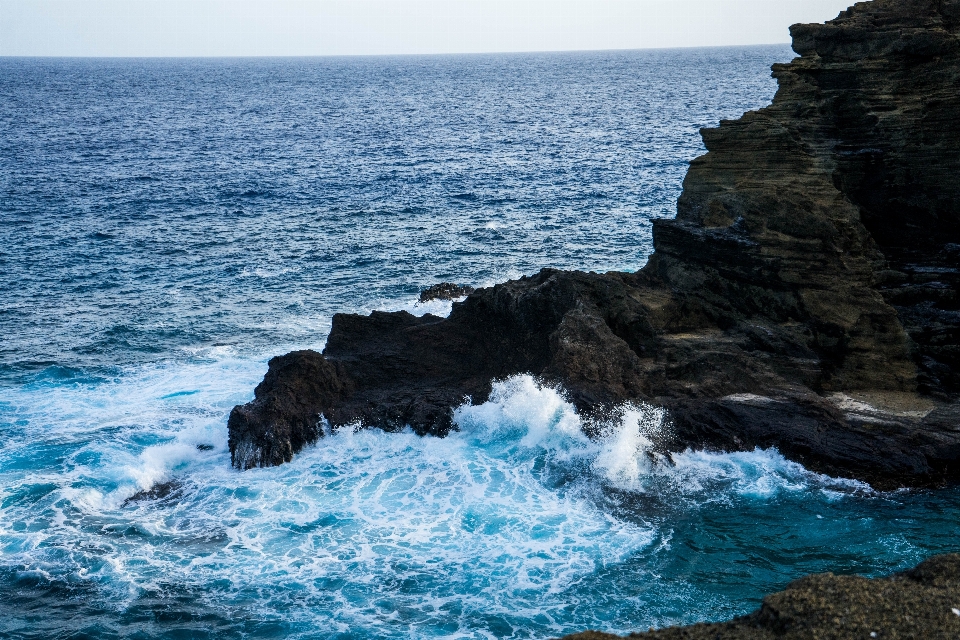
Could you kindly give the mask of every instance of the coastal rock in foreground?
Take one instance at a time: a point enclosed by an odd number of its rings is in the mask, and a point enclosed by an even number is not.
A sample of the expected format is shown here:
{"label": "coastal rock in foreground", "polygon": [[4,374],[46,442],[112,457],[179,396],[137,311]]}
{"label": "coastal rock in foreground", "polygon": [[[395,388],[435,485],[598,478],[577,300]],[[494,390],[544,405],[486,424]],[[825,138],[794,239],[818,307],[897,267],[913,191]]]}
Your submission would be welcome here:
{"label": "coastal rock in foreground", "polygon": [[[759,610],[728,622],[677,627],[632,634],[626,637],[656,640],[845,640],[853,638],[909,638],[928,640],[955,640],[960,634],[960,554],[949,554],[930,558],[913,569],[887,578],[869,579],[857,576],[837,576],[829,573],[804,577],[789,584],[785,590],[765,597]],[[567,636],[562,640],[618,640],[621,636],[590,631]]]}
{"label": "coastal rock in foreground", "polygon": [[354,424],[443,436],[451,429],[451,409],[465,401],[484,402],[494,379],[525,372],[562,387],[584,417],[600,419],[618,403],[642,401],[667,407],[673,425],[656,443],[664,451],[700,448],[739,450],[772,446],[815,471],[863,479],[878,487],[933,485],[960,480],[960,94],[960,0],[878,0],[856,5],[828,24],[792,26],[796,60],[772,67],[780,87],[771,106],[702,131],[708,153],[692,162],[674,220],[654,221],[654,254],[641,272],[600,274],[551,270],[470,293],[446,318],[377,312],[367,316],[336,314],[324,354],[304,350],[274,359],[252,402],[234,409],[229,420],[231,460],[238,469],[279,464],[322,435],[321,415],[333,426]]}

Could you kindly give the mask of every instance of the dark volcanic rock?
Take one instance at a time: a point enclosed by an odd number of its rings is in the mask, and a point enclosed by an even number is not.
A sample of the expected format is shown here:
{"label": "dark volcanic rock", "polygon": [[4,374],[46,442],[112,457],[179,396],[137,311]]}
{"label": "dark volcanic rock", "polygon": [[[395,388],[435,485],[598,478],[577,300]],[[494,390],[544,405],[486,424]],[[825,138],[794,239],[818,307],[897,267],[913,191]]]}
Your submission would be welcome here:
{"label": "dark volcanic rock", "polygon": [[267,375],[254,391],[255,399],[248,404],[234,407],[228,420],[229,432],[228,442],[233,466],[244,469],[259,466],[270,466],[290,461],[294,454],[323,435],[319,417],[322,412],[348,394],[350,387],[345,381],[343,367],[327,360],[316,351],[302,350],[271,358]]}
{"label": "dark volcanic rock", "polygon": [[148,501],[174,501],[180,498],[183,491],[183,484],[177,480],[171,480],[165,482],[157,483],[150,487],[150,489],[138,491],[123,502],[121,507],[126,507],[133,503]]}
{"label": "dark volcanic rock", "polygon": [[[753,613],[728,622],[677,627],[632,634],[627,637],[655,640],[843,640],[855,638],[891,638],[925,640],[954,640],[960,636],[960,557],[957,553],[933,557],[911,570],[884,579],[869,579],[857,576],[837,576],[829,573],[804,577],[789,584],[784,591],[765,597],[761,608]],[[620,636],[592,631],[566,636],[563,640],[617,640]]]}
{"label": "dark volcanic rock", "polygon": [[960,272],[960,13],[960,0],[878,0],[857,5],[826,25],[794,25],[792,32],[799,59],[773,67],[780,88],[771,106],[702,132],[708,153],[690,164],[675,220],[654,221],[654,255],[639,274],[548,271],[473,292],[446,318],[375,312],[369,316],[335,315],[325,353],[297,352],[274,360],[252,403],[234,409],[229,422],[232,459],[238,468],[281,463],[322,435],[321,414],[333,427],[349,423],[443,435],[451,428],[451,409],[465,401],[484,402],[494,379],[525,372],[563,386],[582,414],[599,415],[620,402],[647,401],[667,407],[674,425],[659,446],[672,450],[694,447],[742,449],[772,446],[815,470],[864,479],[880,487],[935,484],[960,478]]}
{"label": "dark volcanic rock", "polygon": [[424,303],[433,300],[451,300],[464,297],[475,291],[474,287],[467,285],[460,285],[447,282],[432,285],[420,293],[418,303]]}

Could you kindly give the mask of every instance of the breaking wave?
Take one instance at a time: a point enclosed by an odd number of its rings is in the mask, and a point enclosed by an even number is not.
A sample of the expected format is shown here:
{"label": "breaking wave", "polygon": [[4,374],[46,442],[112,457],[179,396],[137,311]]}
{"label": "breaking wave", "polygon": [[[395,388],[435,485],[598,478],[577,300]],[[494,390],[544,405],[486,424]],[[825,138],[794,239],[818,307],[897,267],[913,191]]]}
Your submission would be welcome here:
{"label": "breaking wave", "polygon": [[[821,522],[809,511],[828,511],[839,502],[873,504],[888,499],[857,483],[817,476],[771,450],[726,454],[688,451],[668,457],[655,454],[651,444],[668,424],[664,410],[648,405],[625,406],[591,439],[584,435],[582,419],[561,392],[523,375],[496,382],[488,403],[460,406],[454,414],[459,430],[445,439],[342,428],[280,467],[239,472],[229,469],[224,415],[261,377],[263,364],[219,351],[184,362],[135,367],[99,377],[43,375],[10,395],[3,414],[9,438],[2,447],[0,528],[6,607],[16,606],[23,593],[54,608],[65,606],[61,591],[84,589],[85,616],[122,635],[134,629],[161,637],[179,628],[144,619],[142,609],[214,617],[222,635],[255,635],[276,627],[286,636],[335,637],[535,637],[595,626],[619,631],[689,619],[684,603],[695,598],[709,611],[730,607],[720,592],[664,569],[678,560],[676,545],[709,539],[711,514],[741,510],[777,513],[801,505],[791,516]],[[637,592],[627,598],[616,594],[625,581]],[[0,631],[12,632],[16,619],[6,615]],[[684,529],[691,516],[709,530]],[[41,627],[22,635],[48,633]]]}

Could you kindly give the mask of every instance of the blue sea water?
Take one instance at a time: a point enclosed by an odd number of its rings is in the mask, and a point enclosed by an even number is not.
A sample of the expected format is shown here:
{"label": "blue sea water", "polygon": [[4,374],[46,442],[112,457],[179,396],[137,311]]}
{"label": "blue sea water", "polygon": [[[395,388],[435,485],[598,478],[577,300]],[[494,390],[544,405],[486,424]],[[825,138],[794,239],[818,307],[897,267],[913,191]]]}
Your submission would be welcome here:
{"label": "blue sea water", "polygon": [[[522,376],[499,382],[489,403],[457,409],[458,432],[445,439],[344,429],[280,467],[239,472],[229,468],[225,421],[231,406],[249,400],[269,357],[295,348],[322,348],[333,312],[387,309],[447,313],[450,303],[415,304],[419,290],[442,280],[483,286],[548,267],[637,270],[651,253],[651,219],[672,215],[689,160],[704,152],[697,130],[767,104],[776,89],[768,65],[792,57],[786,46],[744,48],[509,55],[286,59],[0,59],[0,525],[0,636],[14,638],[543,638],[589,628],[618,632],[733,616],[754,609],[763,595],[808,572],[886,574],[934,553],[960,550],[960,494],[957,490],[876,492],[857,482],[813,474],[771,450],[728,454],[687,451],[670,467],[651,463],[648,437],[665,423],[656,406],[625,407],[596,441],[581,435],[577,413],[558,392]],[[175,483],[166,498],[127,501],[160,481]]]}

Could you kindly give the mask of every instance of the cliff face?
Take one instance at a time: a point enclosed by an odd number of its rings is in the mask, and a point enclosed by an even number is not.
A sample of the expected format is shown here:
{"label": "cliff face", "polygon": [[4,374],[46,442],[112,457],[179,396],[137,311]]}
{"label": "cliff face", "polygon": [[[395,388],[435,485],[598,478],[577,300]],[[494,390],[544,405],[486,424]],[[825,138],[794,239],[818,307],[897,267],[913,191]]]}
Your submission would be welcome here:
{"label": "cliff face", "polygon": [[[720,315],[731,309],[746,316],[759,315],[779,323],[799,321],[812,333],[806,344],[816,352],[820,364],[809,385],[820,392],[871,388],[953,395],[960,389],[958,273],[960,262],[960,120],[960,3],[910,0],[859,3],[826,25],[796,25],[790,30],[800,59],[773,67],[780,88],[771,106],[702,133],[709,153],[694,161],[686,178],[676,221],[658,221],[655,270],[672,286],[698,296]],[[713,250],[718,238],[738,248],[726,254]]]}
{"label": "cliff face", "polygon": [[281,463],[321,435],[320,414],[333,426],[351,423],[444,435],[450,428],[451,408],[465,401],[484,402],[492,379],[527,372],[563,386],[583,414],[599,416],[618,403],[641,400],[668,407],[674,428],[657,443],[665,451],[701,447],[736,449],[771,446],[819,471],[862,478],[879,486],[930,484],[960,479],[960,274],[960,0],[880,0],[856,5],[825,25],[795,25],[791,31],[799,58],[773,67],[780,88],[771,106],[702,132],[709,153],[691,163],[675,220],[654,223],[654,256],[639,274],[548,271],[474,292],[445,319],[399,313],[335,316],[325,353],[297,352],[273,360],[253,402],[233,409],[229,422],[232,463],[239,468]]}

